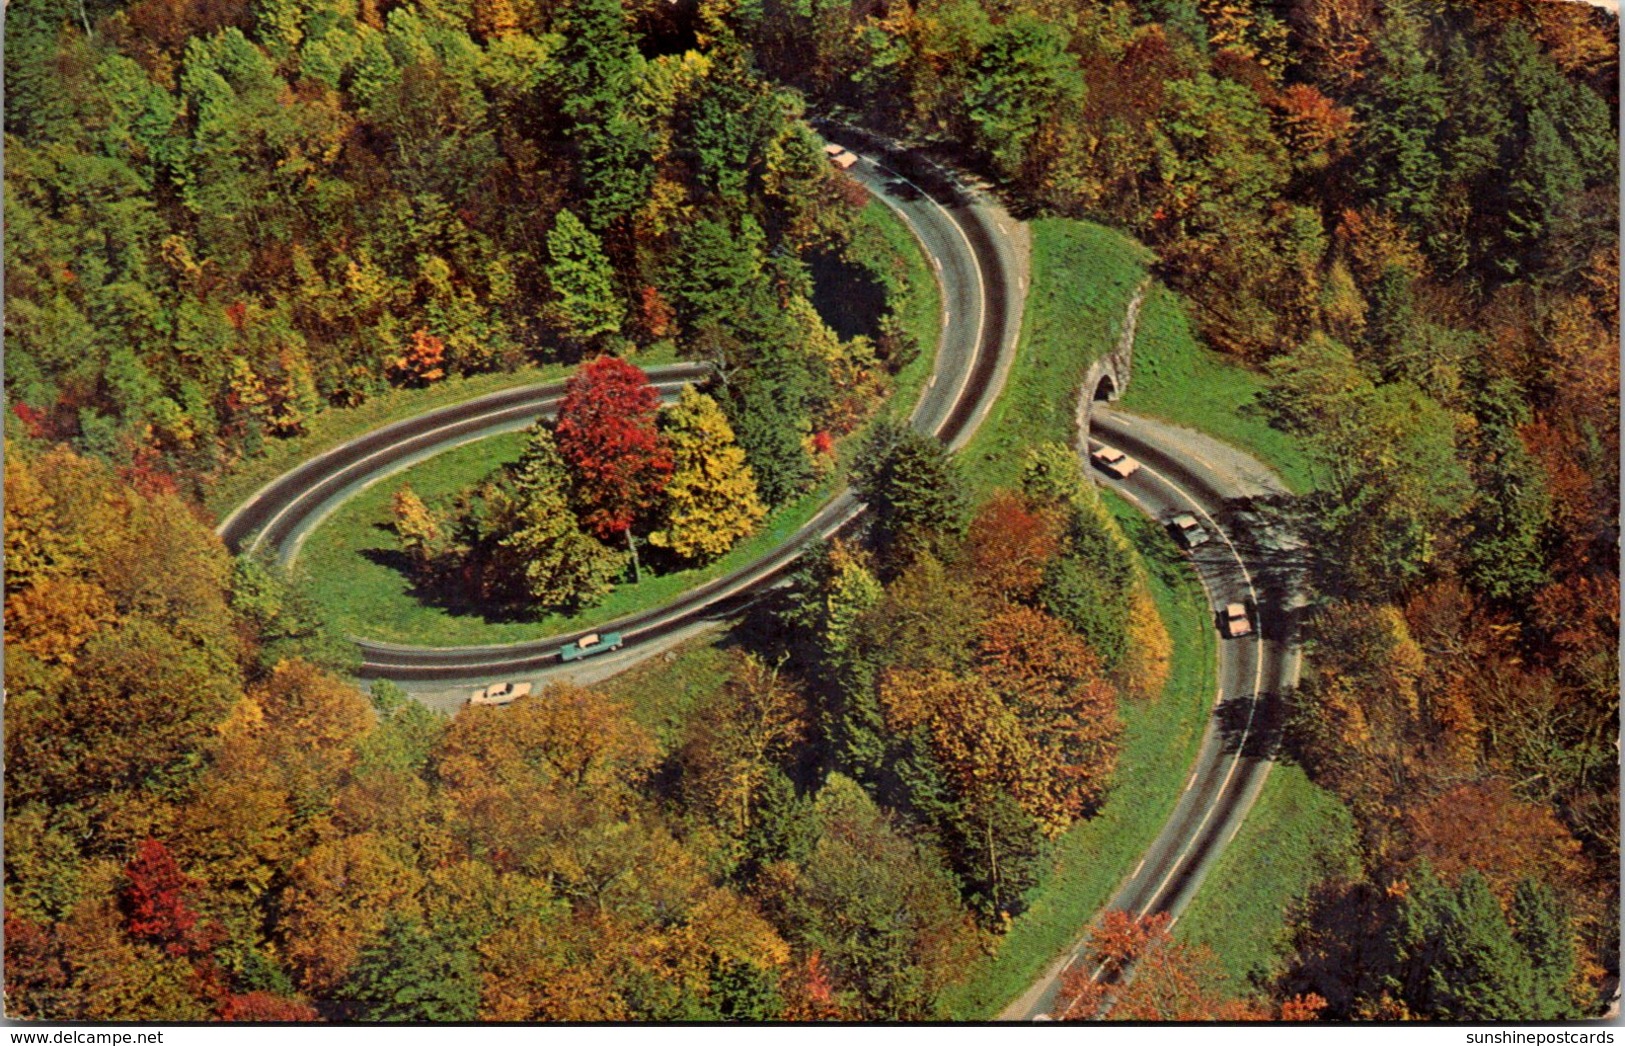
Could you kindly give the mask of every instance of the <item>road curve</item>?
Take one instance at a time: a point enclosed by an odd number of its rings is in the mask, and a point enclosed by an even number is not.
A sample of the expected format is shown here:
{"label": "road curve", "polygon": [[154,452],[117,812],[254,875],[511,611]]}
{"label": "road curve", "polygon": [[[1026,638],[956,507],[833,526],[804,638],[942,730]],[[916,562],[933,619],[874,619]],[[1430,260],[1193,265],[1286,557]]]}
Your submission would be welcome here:
{"label": "road curve", "polygon": [[[999,393],[1020,324],[1021,294],[1004,228],[1008,220],[996,204],[962,188],[951,176],[925,161],[860,132],[827,127],[826,136],[861,152],[860,162],[847,171],[904,219],[932,261],[943,293],[943,329],[934,373],[910,420],[956,449],[969,439]],[[560,382],[493,394],[376,430],[314,458],[262,488],[223,521],[216,532],[236,551],[271,549],[283,564],[294,560],[305,535],[354,493],[412,464],[464,442],[523,427],[551,412],[563,390]],[[628,647],[674,633],[701,620],[729,614],[760,589],[783,579],[806,548],[846,527],[863,509],[849,491],[842,491],[773,553],[738,571],[698,587],[662,608],[592,625],[592,631],[620,630]],[[589,629],[501,646],[441,648],[410,647],[355,639],[363,655],[362,676],[408,682],[473,680],[533,671],[558,663],[557,648]],[[709,373],[704,363],[650,369],[650,376],[665,396]]]}
{"label": "road curve", "polygon": [[[1197,758],[1174,810],[1141,861],[1105,906],[1143,916],[1166,913],[1176,922],[1220,852],[1235,835],[1268,776],[1279,739],[1281,695],[1296,684],[1301,658],[1294,636],[1298,586],[1291,544],[1269,539],[1248,509],[1255,499],[1285,492],[1278,480],[1266,479],[1261,486],[1253,477],[1270,475],[1267,469],[1233,451],[1197,435],[1162,423],[1095,406],[1090,449],[1106,442],[1140,461],[1143,466],[1126,480],[1101,479],[1152,519],[1163,524],[1180,511],[1192,513],[1213,537],[1189,556],[1209,599],[1211,625],[1217,632],[1220,607],[1242,601],[1255,609],[1255,634],[1238,639],[1219,638],[1219,689]],[[1080,960],[1081,946],[1076,946],[1047,969],[1043,977],[999,1016],[1004,1020],[1034,1020],[1051,1014],[1063,974]]]}

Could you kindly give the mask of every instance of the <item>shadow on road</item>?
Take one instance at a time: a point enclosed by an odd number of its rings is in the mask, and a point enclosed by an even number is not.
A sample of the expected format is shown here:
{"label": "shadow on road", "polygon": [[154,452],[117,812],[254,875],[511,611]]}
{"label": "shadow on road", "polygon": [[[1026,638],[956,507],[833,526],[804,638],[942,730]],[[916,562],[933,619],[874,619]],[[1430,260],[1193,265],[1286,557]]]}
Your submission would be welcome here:
{"label": "shadow on road", "polygon": [[1260,696],[1255,709],[1252,693],[1226,699],[1217,706],[1214,713],[1223,751],[1228,754],[1252,758],[1267,758],[1275,754],[1279,747],[1284,720],[1284,704],[1276,695],[1267,693]]}

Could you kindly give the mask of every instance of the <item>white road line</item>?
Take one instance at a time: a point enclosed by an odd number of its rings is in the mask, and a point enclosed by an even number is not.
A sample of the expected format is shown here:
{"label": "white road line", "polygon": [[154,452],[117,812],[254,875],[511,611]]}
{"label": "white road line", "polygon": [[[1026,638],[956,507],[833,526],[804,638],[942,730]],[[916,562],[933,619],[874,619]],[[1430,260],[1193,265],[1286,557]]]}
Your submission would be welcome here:
{"label": "white road line", "polygon": [[[1227,534],[1200,503],[1179,485],[1142,461],[1142,470],[1157,478],[1205,518],[1213,529],[1224,541],[1241,570],[1255,609],[1259,607],[1256,589],[1251,575],[1237,549]],[[1259,694],[1262,687],[1263,656],[1262,643],[1259,640],[1252,699],[1249,703],[1249,714],[1237,747],[1237,752],[1215,796],[1223,795],[1241,762],[1241,753],[1244,749],[1257,708]],[[1141,916],[1152,909],[1199,839],[1213,815],[1218,803],[1209,805],[1202,819],[1166,875],[1141,910]],[[1262,633],[1262,619],[1258,631]]]}
{"label": "white road line", "polygon": [[[1143,462],[1140,467],[1148,474],[1155,477],[1204,517],[1226,543],[1242,572],[1255,607],[1258,606],[1256,591],[1251,576],[1233,543],[1208,512],[1183,488]],[[1148,901],[1137,914],[1141,919],[1151,909],[1187,857],[1212,816],[1216,804],[1210,804],[1203,818]],[[1253,698],[1242,737],[1243,746],[1251,726],[1262,682],[1263,657],[1261,641],[1256,667]],[[1133,502],[1147,516],[1155,519],[1156,514],[1124,484],[1108,484],[1109,488]],[[1222,795],[1240,762],[1239,750],[1215,796]],[[1201,570],[1195,570],[1197,578],[1213,603],[1213,594]],[[1194,770],[1183,791],[1190,792],[1199,773],[1199,768]],[[1077,1002],[1075,998],[1061,1014],[1061,1020],[1068,1018]],[[1103,963],[1091,974],[1091,980],[1098,980],[1105,967]],[[1137,875],[1146,861],[1143,857],[1130,879]],[[1222,683],[1217,697],[1223,699]],[[1169,923],[1170,930],[1177,919],[1177,915]]]}
{"label": "white road line", "polygon": [[[260,528],[245,553],[250,555],[257,551],[268,533],[291,511],[298,506],[301,497],[295,497]],[[469,418],[460,418],[411,437],[415,439],[433,435],[468,423]],[[365,463],[381,456],[386,456],[395,452],[397,447],[392,445],[373,452],[359,459],[348,468]],[[560,397],[553,397],[543,401],[544,409],[547,404],[556,404]]]}
{"label": "white road line", "polygon": [[[986,291],[980,261],[968,236],[946,208],[905,177],[871,158],[869,162],[879,170],[887,171],[912,188],[935,207],[963,241],[976,278],[977,328],[972,347],[973,360],[979,355],[986,318]],[[951,401],[957,405],[969,382],[974,366],[966,367]],[[945,416],[932,435],[939,436],[953,416]],[[943,288],[945,327],[950,314],[948,310],[946,288]],[[1001,219],[994,219],[1006,236],[1009,231]]]}

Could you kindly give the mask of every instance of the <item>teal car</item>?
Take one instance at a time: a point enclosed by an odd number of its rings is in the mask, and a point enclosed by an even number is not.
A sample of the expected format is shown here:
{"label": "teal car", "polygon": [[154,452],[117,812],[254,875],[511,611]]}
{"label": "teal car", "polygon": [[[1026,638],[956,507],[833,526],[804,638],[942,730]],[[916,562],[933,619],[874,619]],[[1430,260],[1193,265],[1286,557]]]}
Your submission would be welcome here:
{"label": "teal car", "polygon": [[558,653],[562,661],[568,662],[619,649],[623,645],[621,633],[591,633],[561,648]]}

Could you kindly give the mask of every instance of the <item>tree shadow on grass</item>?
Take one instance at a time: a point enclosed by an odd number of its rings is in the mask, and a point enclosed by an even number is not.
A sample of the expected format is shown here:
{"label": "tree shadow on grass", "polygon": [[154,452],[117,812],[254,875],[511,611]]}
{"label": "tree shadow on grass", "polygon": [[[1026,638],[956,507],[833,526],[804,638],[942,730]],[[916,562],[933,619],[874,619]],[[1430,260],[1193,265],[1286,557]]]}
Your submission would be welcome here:
{"label": "tree shadow on grass", "polygon": [[438,585],[426,585],[412,577],[409,559],[402,550],[388,548],[363,548],[358,553],[370,562],[395,572],[409,584],[408,594],[423,605],[435,608],[454,618],[477,618],[486,624],[508,624],[540,621],[541,617],[534,609],[517,603],[494,602],[470,598],[467,594]]}

